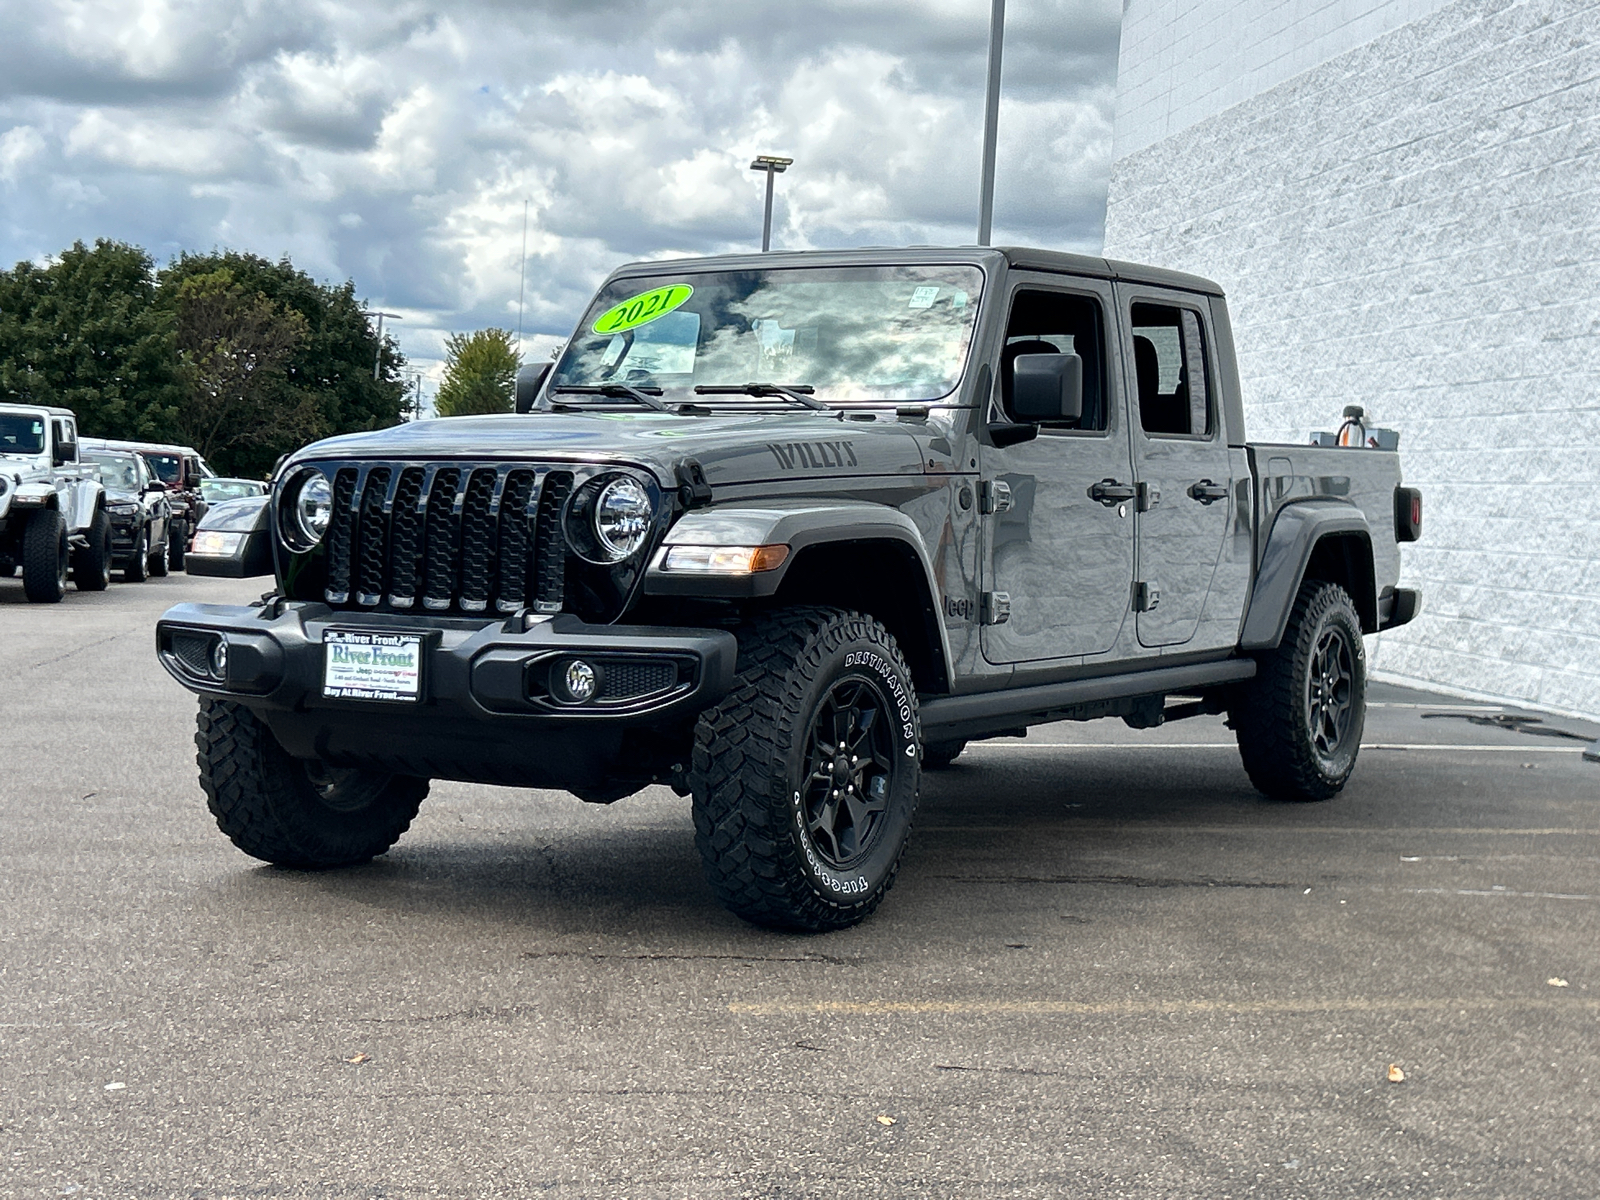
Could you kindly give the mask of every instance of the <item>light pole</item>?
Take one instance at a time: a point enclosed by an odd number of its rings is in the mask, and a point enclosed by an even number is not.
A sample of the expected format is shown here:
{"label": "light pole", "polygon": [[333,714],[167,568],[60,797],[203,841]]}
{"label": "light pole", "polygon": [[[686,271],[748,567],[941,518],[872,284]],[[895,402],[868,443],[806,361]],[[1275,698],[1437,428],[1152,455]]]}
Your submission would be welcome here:
{"label": "light pole", "polygon": [[766,172],[765,204],[761,250],[766,253],[770,248],[770,242],[775,174],[784,172],[795,160],[791,158],[758,154],[749,169]]}
{"label": "light pole", "polygon": [[995,173],[1005,0],[992,0],[987,76],[980,192],[980,204],[977,243],[986,247],[991,242],[994,180]]}
{"label": "light pole", "polygon": [[383,347],[383,322],[385,317],[393,319],[404,319],[402,314],[378,311],[367,315],[377,316],[377,350],[375,358],[373,377],[375,381],[380,379],[381,360]]}

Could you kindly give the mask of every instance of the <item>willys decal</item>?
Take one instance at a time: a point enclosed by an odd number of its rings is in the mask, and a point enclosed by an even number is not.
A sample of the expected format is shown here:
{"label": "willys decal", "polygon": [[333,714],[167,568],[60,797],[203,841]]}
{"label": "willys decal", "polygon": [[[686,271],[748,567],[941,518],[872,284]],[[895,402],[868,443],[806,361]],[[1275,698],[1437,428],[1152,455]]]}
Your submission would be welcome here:
{"label": "willys decal", "polygon": [[769,443],[767,447],[774,456],[781,469],[854,467],[858,465],[858,460],[851,441]]}

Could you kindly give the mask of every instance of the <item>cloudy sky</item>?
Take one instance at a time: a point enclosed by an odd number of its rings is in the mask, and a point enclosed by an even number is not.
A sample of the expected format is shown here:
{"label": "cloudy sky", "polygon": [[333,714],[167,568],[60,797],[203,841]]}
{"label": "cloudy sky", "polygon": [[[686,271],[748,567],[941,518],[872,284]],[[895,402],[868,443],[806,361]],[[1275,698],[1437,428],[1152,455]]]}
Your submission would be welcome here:
{"label": "cloudy sky", "polygon": [[[530,357],[567,333],[596,282],[615,265],[633,258],[750,248],[759,242],[762,178],[747,169],[754,153],[789,154],[798,162],[779,182],[775,247],[970,242],[974,236],[988,7],[986,0],[542,0],[458,0],[447,6],[397,0],[0,0],[0,263],[40,258],[97,235],[140,243],[161,262],[182,249],[238,248],[291,259],[321,280],[351,279],[372,305],[405,314],[395,332],[416,365],[435,367],[444,333],[495,324],[516,328],[524,204],[528,207],[525,327]],[[1094,251],[1100,243],[1121,5],[1118,0],[1010,0],[996,200],[996,240]]]}

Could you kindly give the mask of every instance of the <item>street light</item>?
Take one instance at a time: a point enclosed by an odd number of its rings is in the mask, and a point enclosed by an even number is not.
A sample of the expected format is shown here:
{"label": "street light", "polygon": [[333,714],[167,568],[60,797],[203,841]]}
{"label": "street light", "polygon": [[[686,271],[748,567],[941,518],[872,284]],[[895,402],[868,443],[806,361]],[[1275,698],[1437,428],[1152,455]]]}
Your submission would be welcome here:
{"label": "street light", "polygon": [[986,87],[986,97],[981,175],[980,205],[977,244],[987,246],[991,241],[993,200],[1004,19],[1004,0],[992,0]]}
{"label": "street light", "polygon": [[761,250],[766,253],[770,248],[770,242],[775,174],[784,172],[795,160],[791,158],[759,154],[750,166],[751,170],[764,171],[766,175],[765,204]]}
{"label": "street light", "polygon": [[377,317],[377,351],[375,357],[373,377],[375,381],[380,379],[381,360],[383,345],[383,321],[385,317],[393,319],[404,319],[402,314],[379,311],[370,313],[367,315]]}

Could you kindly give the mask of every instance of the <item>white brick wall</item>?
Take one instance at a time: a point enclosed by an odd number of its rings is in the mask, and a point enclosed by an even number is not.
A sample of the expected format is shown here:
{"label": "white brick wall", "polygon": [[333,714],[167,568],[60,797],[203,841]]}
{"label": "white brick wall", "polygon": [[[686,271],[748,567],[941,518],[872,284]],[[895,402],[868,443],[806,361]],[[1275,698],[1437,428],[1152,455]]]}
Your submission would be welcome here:
{"label": "white brick wall", "polygon": [[1125,0],[1113,145],[1115,158],[1133,153],[1444,5],[1447,0]]}
{"label": "white brick wall", "polygon": [[[1345,402],[1365,403],[1374,423],[1399,428],[1406,481],[1426,491],[1425,540],[1405,550],[1407,576],[1425,591],[1425,614],[1415,625],[1381,637],[1374,665],[1388,676],[1600,718],[1600,0],[1457,0],[1121,158],[1113,165],[1106,228],[1106,254],[1198,272],[1219,280],[1230,295],[1252,438],[1303,441],[1311,429],[1333,429]],[[1150,22],[1167,13],[1169,40],[1178,47],[1191,0],[1134,0],[1128,12]],[[1151,71],[1124,41],[1123,71],[1142,88]]]}

